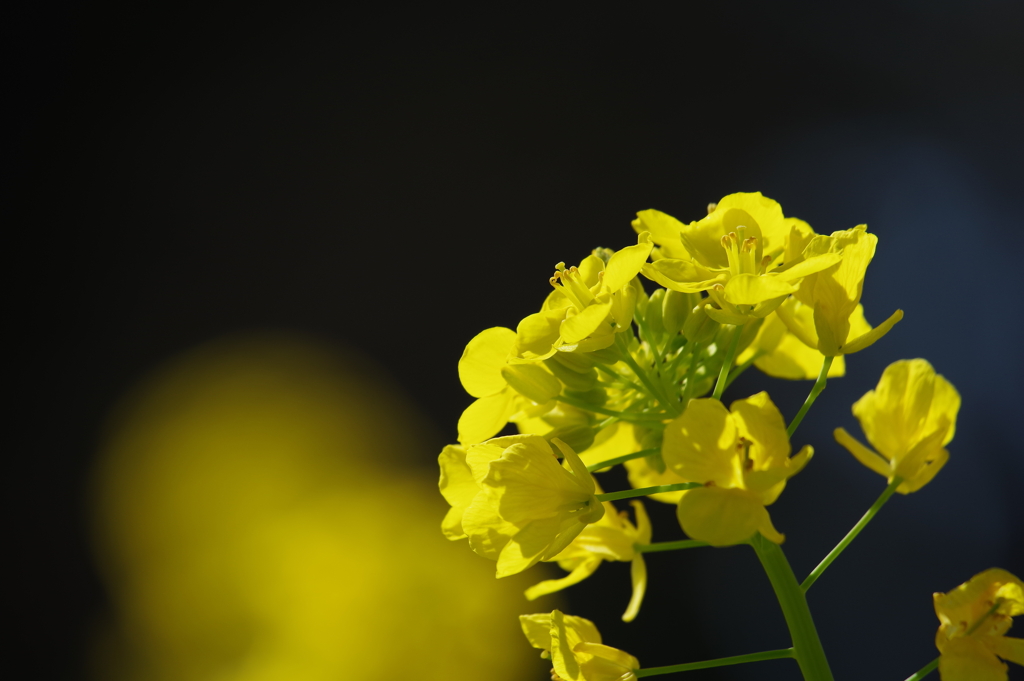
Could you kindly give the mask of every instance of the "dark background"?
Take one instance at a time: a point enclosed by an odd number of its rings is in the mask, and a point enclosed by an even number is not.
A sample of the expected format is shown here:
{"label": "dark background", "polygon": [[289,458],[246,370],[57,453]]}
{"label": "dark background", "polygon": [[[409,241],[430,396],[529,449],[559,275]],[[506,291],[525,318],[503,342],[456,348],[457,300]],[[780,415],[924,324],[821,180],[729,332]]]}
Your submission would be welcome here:
{"label": "dark background", "polygon": [[[762,191],[823,233],[865,222],[881,239],[863,296],[869,321],[877,323],[901,306],[907,317],[885,340],[849,360],[849,376],[831,383],[796,439],[816,445],[817,456],[771,510],[797,574],[806,575],[885,486],[830,439],[837,424],[860,434],[848,408],[894,359],[925,356],[959,388],[964,402],[948,468],[917,495],[896,498],[811,592],[811,606],[838,679],[903,679],[935,656],[931,592],[948,590],[989,566],[1024,573],[1021,310],[1024,71],[1024,4],[991,0],[966,3],[900,0],[882,3],[694,3],[675,13],[575,8],[527,12],[510,4],[477,10],[259,7],[230,12],[168,4],[160,8],[81,3],[36,7],[8,20],[3,185],[13,275],[10,331],[21,352],[8,355],[22,416],[5,483],[16,576],[8,585],[19,606],[13,617],[36,678],[81,678],[91,622],[108,606],[90,557],[86,531],[85,482],[104,419],[122,393],[161,362],[212,338],[253,330],[289,330],[356,347],[385,368],[439,428],[436,450],[455,437],[455,421],[468,401],[454,369],[464,344],[484,327],[515,324],[540,306],[555,262],[576,263],[595,246],[623,247],[636,239],[628,224],[636,211],[654,206],[689,222],[709,203],[732,191]],[[651,590],[637,623],[617,622],[628,596],[627,566],[615,563],[567,593],[572,612],[597,620],[607,643],[628,650],[650,666],[784,647],[788,641],[776,603],[751,551],[736,549],[650,556]],[[771,380],[752,372],[729,391],[736,399],[766,386],[791,418],[810,386]],[[701,679],[794,678],[789,662],[688,675]],[[656,540],[676,538],[670,507],[655,516]]]}

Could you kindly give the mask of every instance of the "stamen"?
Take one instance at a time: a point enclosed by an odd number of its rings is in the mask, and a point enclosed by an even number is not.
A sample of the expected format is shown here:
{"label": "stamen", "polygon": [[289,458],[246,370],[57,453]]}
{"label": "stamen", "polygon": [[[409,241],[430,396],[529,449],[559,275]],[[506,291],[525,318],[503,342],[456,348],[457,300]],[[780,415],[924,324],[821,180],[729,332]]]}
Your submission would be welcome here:
{"label": "stamen", "polygon": [[742,252],[747,253],[756,250],[757,238],[755,237],[749,237],[744,240],[742,244]]}
{"label": "stamen", "polygon": [[709,215],[715,211],[717,207],[718,203],[709,203],[707,206],[707,212]]}

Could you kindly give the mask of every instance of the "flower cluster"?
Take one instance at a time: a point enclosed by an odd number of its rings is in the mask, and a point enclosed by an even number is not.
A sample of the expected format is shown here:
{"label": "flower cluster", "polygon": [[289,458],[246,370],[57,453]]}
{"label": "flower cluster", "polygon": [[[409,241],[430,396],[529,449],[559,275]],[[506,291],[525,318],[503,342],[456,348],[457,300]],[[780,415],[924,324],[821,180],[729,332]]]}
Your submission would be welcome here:
{"label": "flower cluster", "polygon": [[[497,577],[518,573],[541,561],[556,562],[568,574],[536,584],[525,592],[530,600],[586,580],[604,560],[630,562],[634,594],[622,619],[636,619],[647,585],[646,552],[748,543],[758,554],[777,592],[793,602],[785,611],[794,648],[699,664],[706,666],[789,657],[797,660],[805,679],[832,679],[806,607],[805,592],[894,492],[906,494],[924,487],[947,462],[960,401],[957,391],[922,358],[890,364],[876,386],[852,407],[873,450],[840,428],[834,438],[862,464],[887,478],[887,490],[861,522],[800,586],[779,549],[785,538],[773,525],[767,509],[811,459],[814,449],[805,444],[794,454],[793,433],[829,379],[844,375],[847,356],[875,344],[904,316],[898,309],[875,327],[868,323],[861,301],[866,272],[879,240],[863,225],[819,235],[804,221],[784,215],[778,203],[757,193],[737,193],[708,206],[707,216],[687,224],[657,210],[642,210],[632,224],[638,241],[617,251],[599,248],[573,266],[558,263],[540,309],[511,328],[490,327],[469,341],[458,365],[460,382],[474,400],[458,420],[458,441],[440,453],[441,491],[451,506],[441,528],[451,540],[467,539],[472,551],[497,562]],[[640,664],[626,653],[604,646],[592,622],[557,612],[522,617],[526,638],[551,658],[556,679],[634,679]],[[1006,579],[983,629],[962,629],[978,613],[960,614],[962,596],[938,597],[943,678],[959,681],[960,659],[985,654],[1015,661],[1019,652],[996,624],[1021,611]],[[776,378],[816,381],[802,409],[788,423],[765,391],[723,404],[723,390],[751,365]],[[652,527],[642,501],[632,500],[635,523],[612,502],[640,496],[675,506],[683,539],[652,543]],[[605,494],[591,475],[624,464],[632,489]],[[644,670],[643,676],[698,667],[684,665]],[[497,436],[510,422],[520,434]]]}

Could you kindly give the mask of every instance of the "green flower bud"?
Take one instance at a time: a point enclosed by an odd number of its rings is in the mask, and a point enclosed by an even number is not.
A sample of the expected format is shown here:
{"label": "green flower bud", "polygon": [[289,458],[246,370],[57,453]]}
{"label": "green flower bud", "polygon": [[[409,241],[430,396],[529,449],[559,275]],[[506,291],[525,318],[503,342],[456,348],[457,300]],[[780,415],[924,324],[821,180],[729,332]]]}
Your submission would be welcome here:
{"label": "green flower bud", "polygon": [[575,424],[555,429],[544,436],[547,439],[557,438],[561,440],[571,447],[575,452],[580,453],[587,449],[593,444],[595,437],[595,429],[585,425],[579,424]]}
{"label": "green flower bud", "polygon": [[693,307],[699,300],[699,294],[688,294],[669,289],[665,293],[662,306],[662,324],[666,333],[673,336],[681,331]]}
{"label": "green flower bud", "polygon": [[537,364],[509,364],[501,368],[501,375],[516,392],[530,400],[537,403],[547,402],[560,394],[563,387],[556,377]]}
{"label": "green flower bud", "polygon": [[685,322],[682,330],[684,335],[689,342],[703,344],[713,339],[720,328],[720,324],[709,317],[703,305],[696,305]]}
{"label": "green flower bud", "polygon": [[[597,380],[597,371],[591,367],[583,373],[576,371],[554,357],[542,361],[554,376],[571,391],[586,392],[593,388]],[[560,353],[554,355],[571,355],[576,353]]]}

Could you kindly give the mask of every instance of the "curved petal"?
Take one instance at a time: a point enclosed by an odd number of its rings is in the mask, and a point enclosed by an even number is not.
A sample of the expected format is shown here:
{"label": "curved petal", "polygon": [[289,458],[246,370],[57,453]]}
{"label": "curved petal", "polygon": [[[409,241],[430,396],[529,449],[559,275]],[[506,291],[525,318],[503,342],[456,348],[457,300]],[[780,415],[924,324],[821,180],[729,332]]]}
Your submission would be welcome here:
{"label": "curved petal", "polygon": [[685,481],[702,483],[712,482],[723,487],[737,487],[740,481],[736,479],[734,460],[738,455],[736,448],[738,435],[736,424],[732,417],[720,401],[710,398],[692,399],[683,414],[676,418],[665,427],[662,454],[665,464],[673,470]]}
{"label": "curved petal", "polygon": [[843,354],[851,354],[864,349],[874,343],[887,333],[898,322],[902,319],[904,315],[902,310],[898,309],[888,318],[878,326],[848,342],[841,346],[841,350]]}
{"label": "curved petal", "polygon": [[941,681],[1007,681],[1007,665],[999,661],[995,654],[974,637],[960,637],[949,642],[942,653],[938,665]]}
{"label": "curved petal", "polygon": [[889,479],[892,475],[890,463],[871,450],[866,447],[854,438],[843,428],[837,428],[834,432],[834,437],[837,442],[846,449],[859,461],[871,470]]}
{"label": "curved petal", "polygon": [[590,305],[580,313],[567,318],[561,323],[559,332],[564,343],[569,344],[577,343],[595,333],[610,315],[612,302],[598,303]]}
{"label": "curved petal", "polygon": [[756,305],[771,300],[782,298],[795,292],[797,287],[779,277],[768,275],[764,276],[752,274],[739,274],[730,278],[725,285],[724,296],[727,301],[734,305]]}
{"label": "curved petal", "polygon": [[513,398],[515,394],[510,390],[506,390],[497,394],[477,399],[468,407],[464,410],[458,421],[458,441],[465,446],[482,442],[494,436],[504,427],[510,417],[515,411]]}
{"label": "curved petal", "polygon": [[763,528],[771,528],[766,536],[772,541],[781,536],[772,528],[766,509],[754,495],[743,490],[714,487],[704,487],[684,491],[677,508],[677,516],[683,530],[691,538],[707,542],[713,546],[724,546],[742,543],[750,539],[760,529],[764,535]]}
{"label": "curved petal", "polygon": [[444,448],[438,458],[440,473],[439,490],[451,507],[442,522],[442,531],[449,540],[457,540],[467,537],[462,528],[462,516],[479,491],[479,487],[466,460],[466,453],[463,448],[455,445],[449,445]]}
{"label": "curved petal", "polygon": [[595,557],[582,562],[567,575],[559,579],[544,580],[526,589],[524,595],[529,600],[534,600],[542,596],[559,591],[582,581],[594,573],[603,560]]}
{"label": "curved petal", "polygon": [[478,334],[468,343],[458,363],[458,373],[463,387],[471,396],[479,398],[495,394],[504,389],[506,384],[501,375],[501,370],[514,348],[516,341],[516,333],[510,329],[502,327],[493,327]]}
{"label": "curved petal", "polygon": [[652,249],[653,245],[650,232],[640,232],[637,244],[619,250],[610,258],[605,270],[603,285],[607,290],[617,291],[639,274]]}
{"label": "curved petal", "polygon": [[646,567],[642,553],[637,553],[631,562],[631,574],[632,592],[631,599],[621,619],[625,622],[630,622],[634,620],[638,613],[647,588],[647,572]]}

